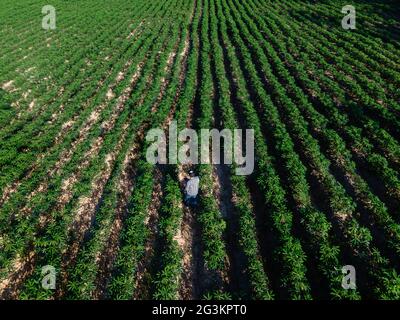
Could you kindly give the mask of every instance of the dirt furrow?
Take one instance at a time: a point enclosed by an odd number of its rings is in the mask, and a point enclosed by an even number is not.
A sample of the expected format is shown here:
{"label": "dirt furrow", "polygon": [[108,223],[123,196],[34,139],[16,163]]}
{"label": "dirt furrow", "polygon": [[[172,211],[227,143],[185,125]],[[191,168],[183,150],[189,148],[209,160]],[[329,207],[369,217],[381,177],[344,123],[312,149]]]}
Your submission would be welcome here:
{"label": "dirt furrow", "polygon": [[[180,246],[183,253],[182,263],[183,271],[181,277],[181,283],[179,291],[179,298],[185,300],[199,299],[202,291],[202,284],[204,272],[204,263],[201,252],[202,252],[200,228],[195,218],[195,210],[182,204],[183,208],[183,215],[180,228],[175,238]],[[187,176],[186,174],[191,166],[178,166],[178,177],[182,190],[184,187],[184,183]]]}

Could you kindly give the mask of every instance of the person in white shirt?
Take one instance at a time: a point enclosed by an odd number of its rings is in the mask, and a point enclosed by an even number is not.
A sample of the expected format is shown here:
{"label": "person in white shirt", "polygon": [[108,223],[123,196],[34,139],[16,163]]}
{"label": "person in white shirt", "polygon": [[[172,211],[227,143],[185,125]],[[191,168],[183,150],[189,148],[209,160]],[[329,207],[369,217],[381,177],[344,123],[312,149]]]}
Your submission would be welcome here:
{"label": "person in white shirt", "polygon": [[197,199],[199,188],[199,181],[200,181],[198,176],[195,176],[194,172],[192,170],[188,172],[190,177],[186,182],[185,191],[185,204],[188,206],[197,206]]}

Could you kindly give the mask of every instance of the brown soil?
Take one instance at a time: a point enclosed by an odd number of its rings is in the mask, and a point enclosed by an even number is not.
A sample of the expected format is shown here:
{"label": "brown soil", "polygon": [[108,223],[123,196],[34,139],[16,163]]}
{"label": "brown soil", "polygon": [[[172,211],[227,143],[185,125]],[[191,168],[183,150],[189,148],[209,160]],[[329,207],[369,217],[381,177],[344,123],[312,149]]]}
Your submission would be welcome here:
{"label": "brown soil", "polygon": [[1,88],[6,91],[10,91],[14,89],[13,83],[15,82],[12,80],[9,81],[1,85]]}
{"label": "brown soil", "polygon": [[18,288],[20,287],[22,283],[21,279],[26,279],[33,271],[35,257],[32,251],[27,256],[23,257],[17,257],[14,261],[12,265],[12,269],[13,271],[12,276],[9,277],[0,281],[0,300],[4,300],[17,299]]}

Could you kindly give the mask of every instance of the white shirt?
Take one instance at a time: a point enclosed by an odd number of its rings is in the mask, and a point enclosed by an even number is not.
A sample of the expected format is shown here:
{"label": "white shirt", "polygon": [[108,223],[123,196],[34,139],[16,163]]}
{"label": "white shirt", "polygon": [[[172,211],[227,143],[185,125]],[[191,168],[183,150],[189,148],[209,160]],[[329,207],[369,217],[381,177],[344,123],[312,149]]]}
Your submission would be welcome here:
{"label": "white shirt", "polygon": [[199,177],[192,177],[194,178],[190,178],[187,183],[186,186],[185,190],[187,195],[195,197],[196,196],[197,196],[199,188]]}

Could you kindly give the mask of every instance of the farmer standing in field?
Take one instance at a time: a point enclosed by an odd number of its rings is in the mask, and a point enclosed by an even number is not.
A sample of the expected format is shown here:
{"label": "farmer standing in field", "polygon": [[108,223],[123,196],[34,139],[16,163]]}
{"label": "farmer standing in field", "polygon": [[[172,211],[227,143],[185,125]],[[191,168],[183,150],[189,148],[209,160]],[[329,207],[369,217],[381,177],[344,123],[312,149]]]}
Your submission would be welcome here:
{"label": "farmer standing in field", "polygon": [[189,172],[189,176],[190,176],[186,183],[185,190],[185,204],[188,206],[197,206],[197,198],[199,187],[199,177],[194,175],[194,173],[191,169]]}

